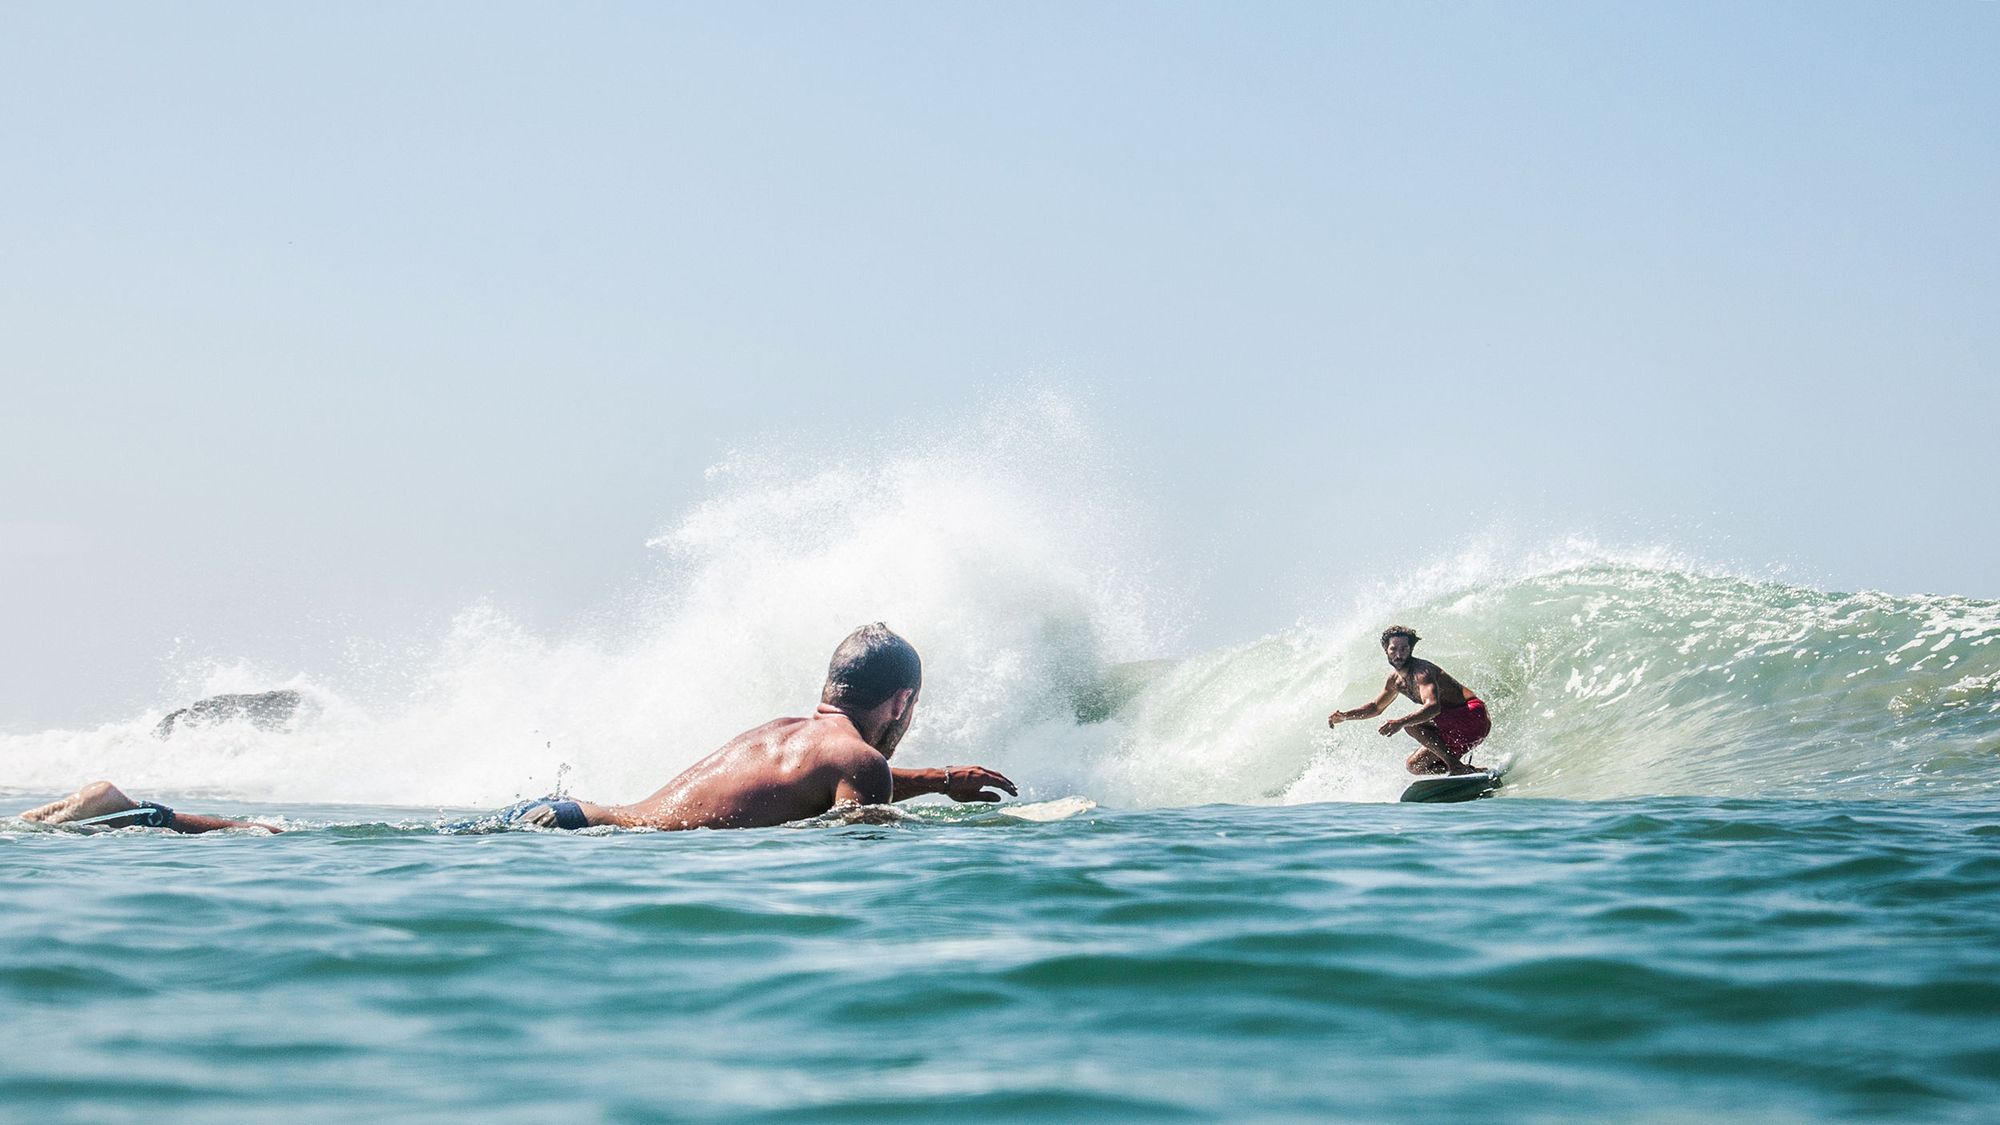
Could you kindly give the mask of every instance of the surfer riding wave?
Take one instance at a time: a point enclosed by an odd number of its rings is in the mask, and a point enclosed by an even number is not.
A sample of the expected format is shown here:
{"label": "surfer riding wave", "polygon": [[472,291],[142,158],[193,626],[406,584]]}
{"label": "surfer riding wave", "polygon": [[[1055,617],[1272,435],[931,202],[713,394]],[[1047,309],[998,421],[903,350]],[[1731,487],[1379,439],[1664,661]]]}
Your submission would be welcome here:
{"label": "surfer riding wave", "polygon": [[1419,704],[1417,712],[1383,723],[1378,732],[1387,737],[1403,730],[1422,745],[1405,762],[1410,773],[1422,775],[1475,773],[1476,769],[1464,760],[1488,735],[1492,726],[1484,702],[1437,665],[1413,656],[1414,646],[1421,638],[1407,626],[1393,625],[1381,634],[1381,643],[1392,670],[1379,697],[1367,704],[1350,710],[1336,710],[1328,716],[1329,728],[1349,720],[1370,718],[1382,713],[1399,694]]}

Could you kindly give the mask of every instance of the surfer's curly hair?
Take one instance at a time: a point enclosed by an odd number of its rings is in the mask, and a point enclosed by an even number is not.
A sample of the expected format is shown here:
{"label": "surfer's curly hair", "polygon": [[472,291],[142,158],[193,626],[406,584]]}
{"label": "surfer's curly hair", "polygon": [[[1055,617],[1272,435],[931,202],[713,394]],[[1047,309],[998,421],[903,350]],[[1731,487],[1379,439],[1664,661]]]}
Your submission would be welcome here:
{"label": "surfer's curly hair", "polygon": [[1380,645],[1386,649],[1391,639],[1397,636],[1408,637],[1413,648],[1422,638],[1410,627],[1398,624],[1394,625],[1383,631],[1380,637]]}

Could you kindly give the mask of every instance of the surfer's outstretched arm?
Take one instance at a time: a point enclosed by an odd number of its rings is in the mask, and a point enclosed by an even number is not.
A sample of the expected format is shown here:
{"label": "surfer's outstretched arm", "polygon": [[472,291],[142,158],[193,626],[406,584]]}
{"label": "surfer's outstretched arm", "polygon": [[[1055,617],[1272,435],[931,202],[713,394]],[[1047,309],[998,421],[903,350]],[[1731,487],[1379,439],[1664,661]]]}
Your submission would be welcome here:
{"label": "surfer's outstretched arm", "polygon": [[892,769],[893,787],[892,800],[898,802],[926,794],[941,793],[958,802],[999,802],[1003,797],[995,789],[1018,797],[1018,788],[1004,775],[984,767],[955,765],[932,769]]}
{"label": "surfer's outstretched arm", "polygon": [[1349,710],[1336,710],[1328,716],[1328,727],[1333,727],[1344,721],[1370,718],[1380,714],[1399,694],[1393,676],[1388,682],[1381,694],[1372,701],[1357,708]]}
{"label": "surfer's outstretched arm", "polygon": [[227,828],[257,828],[275,834],[282,830],[270,825],[195,814],[179,813],[157,802],[133,800],[109,781],[98,781],[85,786],[69,796],[20,814],[23,820],[45,824],[113,828],[138,827],[158,827],[184,834],[198,834]]}

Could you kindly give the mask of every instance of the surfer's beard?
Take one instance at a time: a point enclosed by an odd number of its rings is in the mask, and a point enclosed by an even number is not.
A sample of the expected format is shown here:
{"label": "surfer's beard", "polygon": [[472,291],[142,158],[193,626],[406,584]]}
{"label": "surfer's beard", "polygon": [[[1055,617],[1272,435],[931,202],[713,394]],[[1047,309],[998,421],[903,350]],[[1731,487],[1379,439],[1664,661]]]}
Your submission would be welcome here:
{"label": "surfer's beard", "polygon": [[900,717],[890,722],[878,737],[874,748],[886,757],[891,756],[912,723],[917,700],[914,695]]}

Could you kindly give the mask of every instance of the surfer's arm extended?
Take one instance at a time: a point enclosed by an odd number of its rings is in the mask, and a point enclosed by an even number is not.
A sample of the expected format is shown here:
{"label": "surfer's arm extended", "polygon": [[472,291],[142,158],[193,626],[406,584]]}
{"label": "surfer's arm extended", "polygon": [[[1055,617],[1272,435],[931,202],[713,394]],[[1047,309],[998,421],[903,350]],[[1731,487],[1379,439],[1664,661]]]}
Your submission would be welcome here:
{"label": "surfer's arm extended", "polygon": [[1391,679],[1377,698],[1363,706],[1349,710],[1336,710],[1329,715],[1328,721],[1329,728],[1343,721],[1370,718],[1379,714],[1399,695],[1394,680]]}
{"label": "surfer's arm extended", "polygon": [[955,765],[930,769],[892,769],[893,794],[891,800],[897,802],[932,793],[941,793],[958,802],[996,802],[1002,799],[999,793],[986,790],[1000,790],[1010,795],[1018,795],[1018,789],[1009,779],[997,772],[983,767]]}

